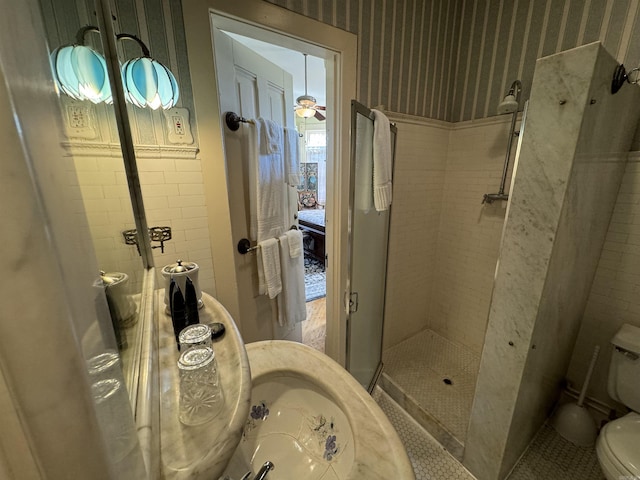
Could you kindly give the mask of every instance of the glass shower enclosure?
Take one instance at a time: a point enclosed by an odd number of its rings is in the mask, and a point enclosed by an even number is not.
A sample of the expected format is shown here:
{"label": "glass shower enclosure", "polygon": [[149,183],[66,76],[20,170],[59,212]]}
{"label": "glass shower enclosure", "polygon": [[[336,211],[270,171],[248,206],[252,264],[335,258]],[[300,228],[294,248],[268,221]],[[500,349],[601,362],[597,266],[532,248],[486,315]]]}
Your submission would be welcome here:
{"label": "glass shower enclosure", "polygon": [[[358,102],[352,100],[351,151],[351,172],[349,224],[349,259],[348,298],[349,310],[347,322],[347,370],[371,393],[382,370],[382,349],[390,214],[390,210],[378,212],[373,206],[372,193],[373,163],[373,144],[374,124],[371,110]],[[392,162],[395,155],[396,127],[391,124],[391,140]]]}

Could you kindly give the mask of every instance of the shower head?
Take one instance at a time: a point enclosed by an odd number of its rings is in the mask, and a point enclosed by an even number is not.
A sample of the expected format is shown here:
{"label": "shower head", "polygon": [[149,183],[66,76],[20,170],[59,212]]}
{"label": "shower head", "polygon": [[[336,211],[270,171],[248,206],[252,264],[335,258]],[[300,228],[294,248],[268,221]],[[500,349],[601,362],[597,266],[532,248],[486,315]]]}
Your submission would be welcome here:
{"label": "shower head", "polygon": [[507,114],[517,112],[519,104],[514,95],[508,94],[502,101],[498,106],[497,111],[498,114]]}
{"label": "shower head", "polygon": [[498,114],[508,114],[517,112],[519,107],[519,102],[521,90],[521,83],[519,80],[515,80],[511,85],[509,91],[502,101],[498,106],[497,111]]}

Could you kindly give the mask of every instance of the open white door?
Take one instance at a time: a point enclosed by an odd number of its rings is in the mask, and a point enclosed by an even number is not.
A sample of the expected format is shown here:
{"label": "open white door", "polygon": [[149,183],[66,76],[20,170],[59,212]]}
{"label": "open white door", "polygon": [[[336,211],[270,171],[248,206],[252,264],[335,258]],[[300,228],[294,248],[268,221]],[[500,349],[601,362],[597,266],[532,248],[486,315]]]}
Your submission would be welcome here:
{"label": "open white door", "polygon": [[[286,127],[295,128],[293,108],[294,102],[291,75],[233,39],[214,24],[214,53],[221,113],[232,112],[248,119],[256,119],[260,117],[274,121]],[[301,340],[301,324],[281,327],[273,319],[273,302],[263,295],[259,296],[256,257],[254,252],[236,258],[236,273],[240,310],[240,324],[242,336],[246,342],[271,339]],[[248,125],[242,125],[236,132],[224,127],[224,146],[229,196],[232,236],[237,241],[248,237],[249,214],[248,157]],[[295,224],[293,213],[297,208],[295,189],[291,196],[291,224]]]}

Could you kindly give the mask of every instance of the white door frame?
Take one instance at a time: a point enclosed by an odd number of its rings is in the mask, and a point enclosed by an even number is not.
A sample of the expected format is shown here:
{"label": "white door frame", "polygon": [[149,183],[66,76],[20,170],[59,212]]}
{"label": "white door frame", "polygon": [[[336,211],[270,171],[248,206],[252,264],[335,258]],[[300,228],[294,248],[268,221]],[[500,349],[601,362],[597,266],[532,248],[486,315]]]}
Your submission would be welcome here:
{"label": "white door frame", "polygon": [[217,296],[230,312],[237,324],[241,325],[236,270],[239,258],[235,247],[239,239],[232,238],[221,117],[219,106],[211,29],[210,13],[229,18],[231,25],[243,25],[238,33],[326,59],[327,75],[327,131],[329,142],[326,150],[332,161],[328,162],[327,219],[327,251],[329,251],[327,285],[327,314],[331,321],[327,323],[326,353],[343,366],[346,360],[346,312],[348,220],[350,157],[350,100],[356,98],[357,68],[357,36],[339,29],[260,0],[189,0],[182,3],[198,131],[200,155],[205,186]]}

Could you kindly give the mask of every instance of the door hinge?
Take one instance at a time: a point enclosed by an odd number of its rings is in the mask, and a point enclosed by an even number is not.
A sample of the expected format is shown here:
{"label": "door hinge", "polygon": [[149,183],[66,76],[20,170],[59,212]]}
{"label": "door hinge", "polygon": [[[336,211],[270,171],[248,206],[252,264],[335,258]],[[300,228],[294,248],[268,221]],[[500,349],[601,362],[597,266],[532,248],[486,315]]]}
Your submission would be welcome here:
{"label": "door hinge", "polygon": [[349,297],[349,313],[353,313],[357,312],[358,308],[358,293],[356,292],[352,292]]}

